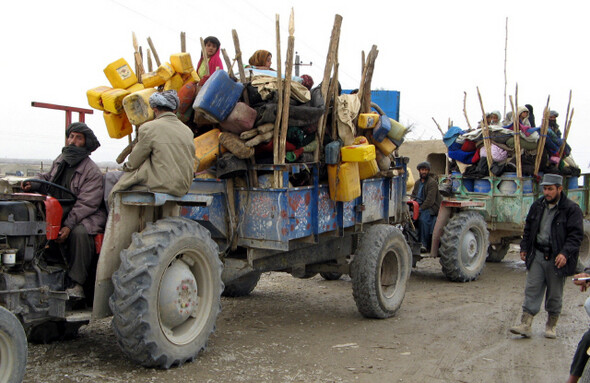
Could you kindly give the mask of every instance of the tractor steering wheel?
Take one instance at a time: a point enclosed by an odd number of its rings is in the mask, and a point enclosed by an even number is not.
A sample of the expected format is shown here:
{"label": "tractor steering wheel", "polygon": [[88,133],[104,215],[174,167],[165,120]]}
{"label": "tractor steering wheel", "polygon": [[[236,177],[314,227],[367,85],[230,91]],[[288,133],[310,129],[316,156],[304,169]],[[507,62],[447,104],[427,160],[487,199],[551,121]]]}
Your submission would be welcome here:
{"label": "tractor steering wheel", "polygon": [[[74,198],[70,199],[57,199],[61,204],[68,203],[75,203],[77,199],[77,196],[70,190],[60,185],[53,183],[52,182],[40,179],[27,179],[22,181],[22,183],[29,182],[35,182],[43,184],[49,187],[50,188],[54,188],[64,192],[72,196]],[[49,196],[52,193],[48,193]]]}

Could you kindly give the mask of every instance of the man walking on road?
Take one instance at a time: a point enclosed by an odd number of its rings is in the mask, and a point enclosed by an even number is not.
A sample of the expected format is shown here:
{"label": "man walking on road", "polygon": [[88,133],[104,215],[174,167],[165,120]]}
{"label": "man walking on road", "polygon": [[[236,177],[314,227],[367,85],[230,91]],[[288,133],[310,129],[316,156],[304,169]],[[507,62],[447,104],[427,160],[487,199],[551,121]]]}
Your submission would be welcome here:
{"label": "man walking on road", "polygon": [[546,324],[545,337],[552,339],[556,338],[556,326],[562,306],[563,289],[566,277],[574,274],[577,265],[579,249],[583,238],[583,213],[578,205],[566,197],[562,190],[562,176],[555,174],[545,174],[541,183],[544,196],[532,204],[527,216],[522,240],[520,246],[520,257],[526,264],[527,274],[521,324],[510,328],[511,333],[521,335],[528,338],[532,335],[531,327],[533,318],[540,310],[541,303],[545,294],[545,309],[549,315]]}

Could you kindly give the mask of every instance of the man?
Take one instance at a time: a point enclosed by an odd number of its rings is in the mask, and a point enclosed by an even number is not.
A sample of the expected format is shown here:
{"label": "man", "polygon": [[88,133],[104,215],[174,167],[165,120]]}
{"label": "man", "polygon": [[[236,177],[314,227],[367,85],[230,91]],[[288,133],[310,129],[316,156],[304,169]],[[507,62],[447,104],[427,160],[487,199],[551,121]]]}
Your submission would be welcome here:
{"label": "man", "polygon": [[558,138],[562,138],[562,134],[559,128],[559,125],[556,120],[559,115],[558,111],[551,110],[549,114],[548,121],[548,125],[551,130],[555,133]]}
{"label": "man", "polygon": [[112,206],[114,192],[132,189],[145,190],[181,196],[185,195],[188,191],[192,182],[195,151],[193,139],[193,132],[177,118],[175,112],[179,104],[179,100],[175,90],[158,93],[154,93],[149,100],[150,107],[154,110],[155,119],[141,125],[138,131],[138,140],[123,167],[123,174],[112,190],[109,197],[109,206]]}
{"label": "man", "polygon": [[[104,185],[102,173],[97,165],[89,158],[90,154],[100,146],[99,142],[93,132],[84,122],[71,123],[66,132],[66,145],[53,163],[48,173],[39,174],[38,178],[51,182],[64,187],[72,192],[77,197],[73,205],[63,204],[62,226],[57,240],[70,265],[66,285],[66,291],[71,298],[84,298],[84,287],[95,255],[94,235],[104,232],[106,220],[106,212],[102,205]],[[72,196],[55,188],[33,182],[23,182],[22,189],[27,192],[32,191],[39,191],[45,194],[50,191],[57,199],[72,199]]]}
{"label": "man", "polygon": [[[583,372],[588,361],[589,357],[587,352],[590,348],[590,329],[588,329],[579,342],[570,367],[570,375],[567,383],[577,383]],[[574,276],[574,284],[580,286],[580,291],[585,292],[590,286],[590,280],[580,280],[580,278],[590,278],[590,271],[587,267],[584,272]],[[589,308],[590,298],[587,298],[585,305],[584,305],[589,316],[590,314],[590,306]]]}
{"label": "man", "polygon": [[438,182],[436,176],[430,174],[431,167],[429,162],[425,161],[418,164],[417,167],[420,177],[419,181],[415,183],[412,193],[412,199],[416,200],[420,206],[420,214],[418,220],[418,231],[420,239],[422,245],[421,252],[427,252],[430,248],[432,235],[436,218],[442,199],[438,189]]}
{"label": "man", "polygon": [[566,276],[573,275],[577,264],[579,250],[583,237],[583,213],[578,205],[566,197],[562,190],[562,176],[555,174],[545,174],[541,183],[544,196],[535,201],[531,206],[526,219],[522,240],[520,246],[520,258],[526,262],[527,274],[521,324],[510,328],[511,333],[518,334],[528,338],[532,335],[531,325],[534,316],[539,312],[543,298],[545,294],[545,309],[548,314],[545,333],[545,337],[552,339],[556,338],[556,327],[562,306],[563,289]]}

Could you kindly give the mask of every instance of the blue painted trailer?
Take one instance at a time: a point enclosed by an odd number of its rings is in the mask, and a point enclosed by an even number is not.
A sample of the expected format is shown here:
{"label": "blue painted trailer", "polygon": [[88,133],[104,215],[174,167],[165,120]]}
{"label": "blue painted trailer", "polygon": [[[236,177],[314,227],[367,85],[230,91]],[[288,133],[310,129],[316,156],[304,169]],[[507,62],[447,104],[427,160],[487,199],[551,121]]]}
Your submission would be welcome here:
{"label": "blue painted trailer", "polygon": [[283,185],[289,185],[289,176],[309,170],[312,182],[308,186],[272,188],[233,186],[233,180],[211,179],[194,179],[189,194],[211,197],[207,206],[181,206],[181,216],[197,222],[208,230],[219,246],[224,264],[223,279],[230,296],[246,295],[252,291],[263,271],[285,271],[296,277],[307,278],[319,273],[328,280],[343,274],[351,274],[355,299],[360,312],[365,316],[383,318],[393,315],[401,304],[411,267],[411,253],[400,227],[410,219],[408,207],[404,199],[406,191],[405,163],[402,158],[396,158],[395,166],[386,176],[361,180],[361,195],[352,201],[340,202],[331,200],[328,185],[320,182],[320,170],[317,164],[254,165],[258,174],[279,172]]}

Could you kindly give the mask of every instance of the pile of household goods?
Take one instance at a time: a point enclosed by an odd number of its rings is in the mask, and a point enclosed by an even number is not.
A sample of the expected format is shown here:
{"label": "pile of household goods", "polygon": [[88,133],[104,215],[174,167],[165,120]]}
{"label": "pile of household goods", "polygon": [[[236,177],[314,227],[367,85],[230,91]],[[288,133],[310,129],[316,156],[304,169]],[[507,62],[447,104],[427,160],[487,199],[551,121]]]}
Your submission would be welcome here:
{"label": "pile of household goods", "polygon": [[[331,42],[327,63],[331,69],[327,70],[322,83],[315,87],[310,76],[292,77],[289,61],[285,75],[281,75],[280,61],[276,72],[272,70],[259,71],[241,66],[239,43],[236,48],[239,76],[234,75],[230,64],[227,71],[218,69],[208,77],[200,80],[194,70],[189,53],[181,53],[170,56],[170,63],[161,64],[156,71],[144,73],[139,79],[125,60],[120,59],[108,65],[104,71],[112,87],[99,87],[87,91],[90,106],[104,111],[106,125],[111,137],[120,138],[133,133],[132,124],[139,130],[143,123],[155,118],[148,101],[151,94],[161,89],[176,89],[181,103],[175,114],[194,131],[195,149],[195,178],[236,178],[236,185],[249,185],[259,187],[286,187],[279,172],[288,168],[285,163],[305,163],[289,176],[289,186],[312,185],[312,167],[319,166],[320,182],[329,182],[331,199],[342,201],[349,201],[360,196],[360,180],[377,176],[392,176],[402,171],[391,169],[394,152],[403,141],[405,127],[383,114],[372,111],[370,99],[370,83],[377,51],[375,45],[367,57],[360,89],[354,94],[343,94],[337,80],[336,64],[339,28],[337,15]],[[288,49],[293,49],[291,35]],[[292,57],[292,52],[287,51],[287,57]]]}
{"label": "pile of household goods", "polygon": [[571,148],[566,142],[569,131],[573,109],[568,121],[566,115],[566,128],[563,137],[555,119],[560,115],[555,111],[550,111],[547,105],[544,111],[541,126],[535,127],[534,117],[531,107],[519,107],[516,114],[518,122],[515,130],[512,112],[508,112],[506,118],[502,120],[500,112],[496,111],[485,115],[485,120],[480,121],[479,128],[465,131],[455,126],[450,127],[443,137],[444,142],[448,148],[448,157],[455,161],[459,170],[465,178],[481,178],[489,176],[500,176],[506,172],[517,173],[519,177],[537,175],[541,173],[558,173],[568,177],[576,177],[580,176],[580,170],[571,156]]}

